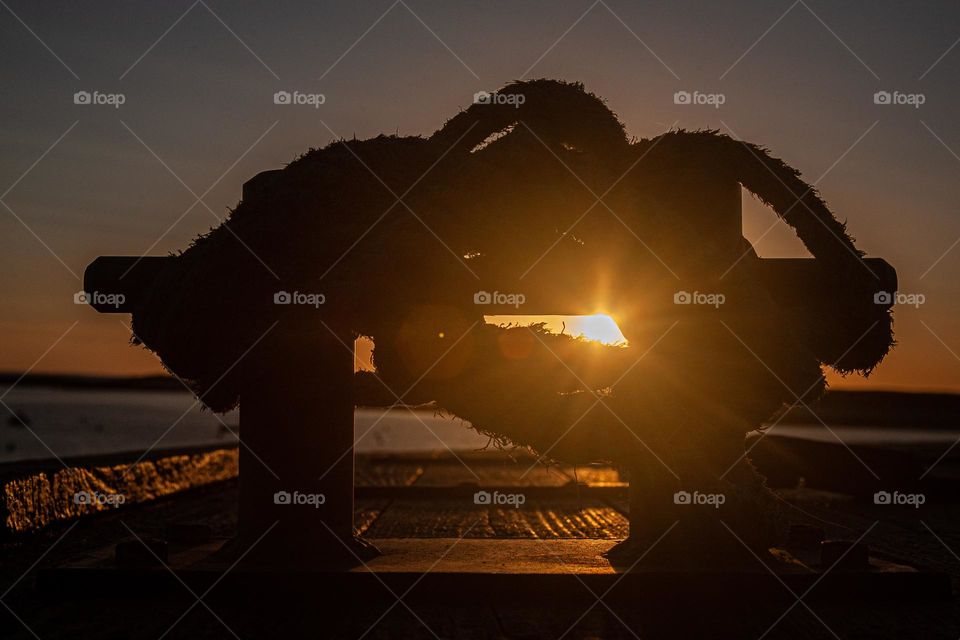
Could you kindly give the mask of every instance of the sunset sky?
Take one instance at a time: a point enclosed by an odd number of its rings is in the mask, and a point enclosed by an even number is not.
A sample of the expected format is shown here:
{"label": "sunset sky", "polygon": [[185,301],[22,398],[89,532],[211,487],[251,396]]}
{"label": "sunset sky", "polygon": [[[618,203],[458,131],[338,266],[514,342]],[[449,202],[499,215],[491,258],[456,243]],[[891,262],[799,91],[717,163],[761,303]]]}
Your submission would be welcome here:
{"label": "sunset sky", "polygon": [[[212,227],[240,197],[241,183],[261,170],[281,167],[310,147],[323,146],[338,136],[365,138],[381,133],[429,134],[472,101],[474,91],[495,89],[513,79],[545,77],[584,82],[588,90],[606,98],[634,137],[652,137],[673,127],[714,128],[768,147],[813,182],[868,255],[884,257],[898,269],[902,292],[924,295],[921,307],[898,306],[895,329],[899,345],[869,380],[833,379],[834,384],[890,388],[960,390],[960,84],[960,6],[955,2],[649,2],[458,2],[417,0],[305,3],[219,2],[6,2],[0,6],[0,233],[0,371],[136,374],[160,372],[154,355],[128,345],[127,315],[102,315],[72,302],[85,266],[98,255],[165,255]],[[765,257],[807,255],[791,231],[755,202],[744,197],[745,234]],[[324,95],[323,105],[274,105],[277,90]],[[677,91],[723,95],[721,106],[674,104]],[[123,104],[74,104],[74,93],[122,94]],[[878,90],[903,97],[905,104],[875,104]]]}

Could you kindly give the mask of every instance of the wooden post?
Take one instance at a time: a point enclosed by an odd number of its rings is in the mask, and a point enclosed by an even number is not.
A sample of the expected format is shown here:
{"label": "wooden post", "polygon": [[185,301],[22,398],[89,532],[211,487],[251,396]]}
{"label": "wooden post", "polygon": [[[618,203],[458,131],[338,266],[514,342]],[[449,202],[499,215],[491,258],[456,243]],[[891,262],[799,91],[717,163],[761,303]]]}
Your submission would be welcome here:
{"label": "wooden post", "polygon": [[[352,565],[375,554],[375,549],[354,537],[353,521],[354,501],[354,338],[349,332],[333,333],[322,323],[319,315],[308,311],[285,315],[244,363],[241,394],[239,542],[241,547],[255,543],[267,530],[271,531],[254,552],[259,564],[274,566],[323,566]],[[267,197],[281,170],[261,171],[243,185],[242,199]]]}
{"label": "wooden post", "polygon": [[[698,179],[665,195],[664,199],[672,215],[683,221],[691,235],[683,241],[690,246],[689,254],[682,265],[670,265],[679,269],[679,279],[674,283],[678,290],[693,290],[721,276],[738,259],[743,246],[741,188],[738,182],[730,179]],[[637,457],[629,466],[630,477],[629,496],[629,537],[623,550],[628,558],[639,549],[631,548],[639,544],[641,552],[669,527],[681,513],[673,502],[673,493],[691,478],[676,479],[660,467],[661,462],[638,450]],[[624,318],[624,326],[629,327],[636,321],[632,318]],[[668,317],[663,320],[665,331],[673,319]]]}
{"label": "wooden post", "polygon": [[241,547],[251,544],[273,526],[267,538],[259,543],[255,558],[273,566],[359,564],[347,547],[362,558],[369,557],[366,546],[354,540],[353,521],[354,427],[353,371],[354,361],[352,336],[331,334],[318,320],[316,329],[291,328],[280,322],[245,361],[241,391],[239,532]]}

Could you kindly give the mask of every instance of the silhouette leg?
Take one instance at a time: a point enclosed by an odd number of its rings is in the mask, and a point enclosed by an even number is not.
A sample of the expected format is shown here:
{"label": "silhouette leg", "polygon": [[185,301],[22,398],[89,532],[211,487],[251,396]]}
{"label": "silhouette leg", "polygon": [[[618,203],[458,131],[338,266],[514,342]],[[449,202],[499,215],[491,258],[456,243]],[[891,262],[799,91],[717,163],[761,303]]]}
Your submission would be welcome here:
{"label": "silhouette leg", "polygon": [[354,411],[352,335],[335,336],[322,326],[315,330],[289,330],[280,325],[261,342],[245,363],[243,392],[241,396],[240,503],[238,548],[240,552],[257,543],[249,556],[258,564],[295,567],[355,565],[377,553],[372,546],[353,536]]}

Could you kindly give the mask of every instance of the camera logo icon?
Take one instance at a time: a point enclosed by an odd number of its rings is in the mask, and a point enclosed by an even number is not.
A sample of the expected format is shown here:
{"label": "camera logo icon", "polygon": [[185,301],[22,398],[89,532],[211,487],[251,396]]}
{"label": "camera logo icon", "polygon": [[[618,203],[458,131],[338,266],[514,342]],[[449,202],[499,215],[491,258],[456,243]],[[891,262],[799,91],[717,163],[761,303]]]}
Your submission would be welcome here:
{"label": "camera logo icon", "polygon": [[290,492],[284,491],[278,491],[274,493],[273,500],[274,504],[281,505],[286,505],[291,504],[292,498]]}
{"label": "camera logo icon", "polygon": [[925,494],[919,493],[903,493],[899,491],[887,492],[889,491],[879,491],[874,493],[873,500],[875,505],[909,506],[918,509],[927,502]]}
{"label": "camera logo icon", "polygon": [[682,490],[674,493],[673,500],[676,505],[684,505],[709,506],[718,509],[726,502],[726,498],[725,494],[719,493],[702,493],[699,491],[690,492]]}
{"label": "camera logo icon", "polygon": [[879,291],[874,294],[874,303],[878,305],[890,305],[893,301],[893,297],[891,292]]}
{"label": "camera logo icon", "polygon": [[291,104],[292,100],[292,95],[290,92],[281,90],[274,93],[273,98],[274,104],[282,105],[286,105]]}
{"label": "camera logo icon", "polygon": [[873,100],[875,104],[880,105],[912,106],[919,109],[926,101],[926,95],[922,93],[907,93],[896,90],[891,92],[882,90],[874,93]]}
{"label": "camera logo icon", "polygon": [[478,505],[488,505],[492,504],[492,496],[490,492],[485,491],[481,490],[482,491],[477,491],[474,495],[474,503]]}
{"label": "camera logo icon", "polygon": [[77,292],[73,296],[73,300],[74,304],[82,305],[86,305],[90,303],[90,297],[88,293],[82,290]]}
{"label": "camera logo icon", "polygon": [[119,93],[105,93],[98,91],[91,91],[82,90],[73,93],[73,102],[77,105],[109,105],[118,108],[126,102],[126,98],[125,94]]}
{"label": "camera logo icon", "polygon": [[107,506],[116,508],[122,505],[126,502],[126,496],[122,494],[105,494],[95,491],[91,492],[87,491],[80,491],[74,494],[73,499],[74,503],[78,505],[90,505]]}
{"label": "camera logo icon", "polygon": [[683,305],[687,305],[692,304],[692,296],[689,292],[683,291],[679,291],[674,294],[673,298],[674,304]]}
{"label": "camera logo icon", "polygon": [[496,92],[492,93],[485,91],[479,91],[474,94],[473,100],[474,104],[495,105],[509,105],[518,108],[525,103],[526,99],[525,94],[513,93],[504,94]]}
{"label": "camera logo icon", "polygon": [[706,93],[696,90],[691,92],[682,90],[674,93],[673,98],[673,102],[678,105],[687,105],[710,106],[719,109],[726,101],[726,96],[722,93]]}
{"label": "camera logo icon", "polygon": [[488,305],[492,303],[492,296],[489,292],[485,291],[479,291],[474,294],[474,304],[483,305]]}
{"label": "camera logo icon", "polygon": [[292,304],[292,297],[290,293],[285,291],[279,291],[274,294],[273,301],[274,299],[274,304],[287,305]]}

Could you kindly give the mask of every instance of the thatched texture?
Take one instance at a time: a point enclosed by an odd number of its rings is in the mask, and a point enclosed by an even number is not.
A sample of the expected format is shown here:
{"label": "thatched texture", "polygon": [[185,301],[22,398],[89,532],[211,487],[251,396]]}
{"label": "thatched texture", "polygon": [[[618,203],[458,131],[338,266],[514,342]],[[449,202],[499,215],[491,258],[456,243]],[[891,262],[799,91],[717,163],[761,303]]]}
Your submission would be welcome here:
{"label": "thatched texture", "polygon": [[[872,284],[852,240],[818,195],[793,169],[760,148],[711,131],[672,131],[650,140],[629,141],[622,125],[602,101],[579,85],[544,80],[509,84],[500,94],[524,96],[523,105],[477,104],[455,116],[430,138],[382,136],[367,140],[338,141],[297,158],[263,192],[240,203],[227,221],[185,250],[134,315],[134,332],[177,375],[191,381],[207,406],[220,412],[236,405],[240,396],[236,370],[223,374],[275,322],[300,324],[304,331],[324,330],[319,319],[340,330],[374,337],[378,377],[407,400],[431,400],[497,438],[571,461],[629,458],[653,450],[679,464],[723,447],[735,456],[743,433],[812,387],[809,400],[822,388],[821,364],[846,372],[871,370],[892,345],[890,314],[864,299]],[[805,314],[780,310],[751,275],[753,253],[723,281],[717,278],[749,244],[713,244],[708,210],[698,220],[677,215],[676,198],[706,176],[719,176],[743,185],[779,214],[832,276],[845,281],[850,295]],[[472,303],[479,283],[470,270],[523,273],[553,245],[552,256],[575,256],[577,269],[614,275],[610,298],[627,311],[618,321],[631,346],[607,347],[524,328],[500,328],[482,324],[484,307]],[[706,291],[722,291],[728,302],[719,309],[683,309],[671,304],[677,281],[669,271]],[[276,290],[324,293],[327,301],[320,312],[271,304]]]}

